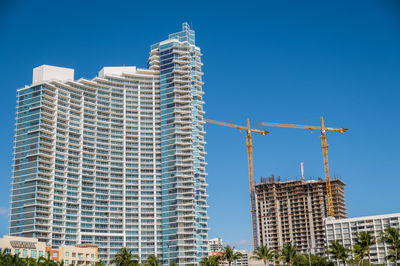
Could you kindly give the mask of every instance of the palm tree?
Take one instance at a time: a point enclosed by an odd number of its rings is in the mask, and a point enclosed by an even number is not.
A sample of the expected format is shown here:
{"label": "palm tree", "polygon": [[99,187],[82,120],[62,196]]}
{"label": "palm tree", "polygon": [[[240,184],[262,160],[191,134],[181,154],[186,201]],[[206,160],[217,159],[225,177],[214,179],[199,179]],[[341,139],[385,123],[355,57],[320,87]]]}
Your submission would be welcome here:
{"label": "palm tree", "polygon": [[234,250],[234,246],[232,249],[232,247],[228,245],[229,246],[225,246],[222,252],[223,253],[222,258],[223,259],[227,261],[228,261],[228,265],[231,266],[233,261],[240,259],[243,255],[239,252],[237,252]]}
{"label": "palm tree", "polygon": [[337,260],[337,264],[339,265],[339,260],[343,261],[344,265],[346,265],[346,258],[347,260],[349,250],[346,248],[336,240],[335,241],[331,241],[331,245],[332,246],[328,247],[328,253],[332,255],[333,257],[333,258]]}
{"label": "palm tree", "polygon": [[275,255],[274,249],[270,248],[269,248],[265,245],[263,246],[259,246],[254,252],[252,258],[254,258],[258,260],[263,260],[265,266],[266,264],[267,266],[267,262],[274,259]]}
{"label": "palm tree", "polygon": [[357,244],[361,247],[361,249],[367,252],[368,256],[369,265],[371,265],[370,256],[370,248],[375,244],[375,240],[371,234],[372,233],[364,231],[358,233],[356,243]]}
{"label": "palm tree", "polygon": [[101,260],[97,262],[95,262],[94,266],[106,266],[106,264]]}
{"label": "palm tree", "polygon": [[389,248],[388,252],[391,254],[388,257],[389,260],[394,260],[395,264],[396,265],[399,258],[400,248],[400,237],[399,230],[395,228],[391,227],[387,227],[384,231],[385,232],[382,232],[380,241],[387,244]]}
{"label": "palm tree", "polygon": [[203,257],[200,263],[200,266],[217,266],[219,265],[219,261],[221,258],[220,256],[216,255],[217,256]]}
{"label": "palm tree", "polygon": [[160,266],[161,264],[161,263],[155,255],[149,255],[146,260],[145,263],[146,266]]}
{"label": "palm tree", "polygon": [[353,249],[352,251],[354,255],[354,259],[357,261],[358,259],[358,265],[361,265],[363,262],[366,250],[365,248],[358,243],[356,243],[355,245],[354,243]]}
{"label": "palm tree", "polygon": [[25,266],[36,266],[38,265],[38,261],[36,259],[32,258],[24,258],[23,261]]}
{"label": "palm tree", "polygon": [[294,245],[290,242],[285,242],[282,249],[280,252],[281,254],[280,259],[289,264],[290,265],[292,265],[296,256],[297,252],[296,251],[296,246]]}
{"label": "palm tree", "polygon": [[139,258],[137,255],[133,255],[131,251],[125,247],[121,249],[120,250],[110,262],[112,264],[116,264],[116,266],[128,266],[139,265]]}

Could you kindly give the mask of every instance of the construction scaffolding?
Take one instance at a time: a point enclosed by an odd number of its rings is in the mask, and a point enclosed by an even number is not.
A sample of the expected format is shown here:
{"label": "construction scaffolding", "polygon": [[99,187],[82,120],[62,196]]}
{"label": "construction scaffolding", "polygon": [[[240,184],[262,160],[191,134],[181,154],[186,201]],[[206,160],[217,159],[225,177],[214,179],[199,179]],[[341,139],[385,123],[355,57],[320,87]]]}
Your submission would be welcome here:
{"label": "construction scaffolding", "polygon": [[[311,253],[317,255],[323,255],[325,246],[324,227],[323,219],[328,217],[329,213],[326,186],[326,182],[321,179],[304,181],[305,180],[283,181],[272,177],[268,178],[262,178],[261,182],[255,186],[256,197],[258,234],[259,245],[267,245],[267,247],[277,249],[282,247],[285,242],[290,242],[296,245],[298,251],[304,253]],[[344,196],[344,190],[345,184],[339,179],[334,178],[331,183],[332,196],[335,218],[346,218],[347,213],[346,210]]]}

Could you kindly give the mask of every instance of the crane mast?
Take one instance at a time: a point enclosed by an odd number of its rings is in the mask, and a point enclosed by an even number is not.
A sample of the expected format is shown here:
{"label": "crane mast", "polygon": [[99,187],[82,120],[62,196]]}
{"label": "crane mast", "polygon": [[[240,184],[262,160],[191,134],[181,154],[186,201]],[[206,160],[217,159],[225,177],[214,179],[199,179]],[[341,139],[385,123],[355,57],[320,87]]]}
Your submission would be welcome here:
{"label": "crane mast", "polygon": [[219,125],[238,129],[246,131],[246,143],[248,162],[249,181],[250,201],[251,218],[252,226],[252,233],[253,247],[254,251],[257,248],[258,244],[257,224],[256,205],[254,182],[254,176],[253,157],[252,132],[259,133],[264,136],[270,132],[263,130],[250,129],[250,122],[247,117],[247,127],[240,126],[223,122],[213,120],[209,119],[205,119],[206,122]]}
{"label": "crane mast", "polygon": [[331,187],[329,167],[328,154],[328,146],[327,142],[326,131],[335,131],[341,133],[345,132],[349,129],[345,128],[329,128],[325,127],[324,120],[321,116],[321,126],[313,126],[303,125],[287,124],[275,123],[263,122],[261,126],[271,127],[294,128],[301,129],[316,130],[320,130],[321,134],[320,136],[321,140],[321,144],[323,156],[326,185],[327,206],[328,208],[328,216],[333,217],[334,215],[334,210],[332,192]]}

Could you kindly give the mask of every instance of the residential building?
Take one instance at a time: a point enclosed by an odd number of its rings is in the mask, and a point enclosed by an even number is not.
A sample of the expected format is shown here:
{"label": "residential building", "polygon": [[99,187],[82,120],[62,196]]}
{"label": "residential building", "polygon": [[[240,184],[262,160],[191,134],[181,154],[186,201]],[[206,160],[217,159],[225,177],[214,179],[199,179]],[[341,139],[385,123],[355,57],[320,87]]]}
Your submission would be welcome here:
{"label": "residential building", "polygon": [[46,256],[46,243],[40,242],[35,238],[21,237],[4,235],[0,240],[0,248],[2,252],[4,251],[8,254],[14,255],[18,253],[20,257],[25,258],[27,257],[38,258],[42,256]]}
{"label": "residential building", "polygon": [[33,69],[33,84],[18,89],[11,205],[10,234],[15,236],[34,237],[54,248],[82,244],[97,245],[100,260],[108,261],[124,246],[144,259],[151,254],[157,255],[161,260],[175,262],[181,265],[196,264],[207,252],[207,217],[205,168],[204,129],[201,71],[201,51],[195,44],[195,34],[185,22],[182,31],[169,35],[169,39],[151,46],[147,70],[134,67],[104,67],[95,78],[74,80],[74,70],[46,65]]}
{"label": "residential building", "polygon": [[[385,243],[381,243],[379,240],[384,229],[388,227],[393,227],[400,230],[400,213],[391,214],[359,217],[354,218],[336,219],[328,218],[324,220],[325,225],[326,239],[327,246],[329,247],[331,242],[332,241],[336,240],[347,248],[351,248],[356,242],[358,232],[370,232],[376,241],[376,244],[370,248],[371,263],[375,265],[390,264],[385,258],[389,255],[388,251],[388,247]],[[341,261],[339,265],[343,265]]]}
{"label": "residential building", "polygon": [[[267,179],[263,178],[261,182],[255,186],[256,195],[257,219],[259,245],[267,245],[269,248],[280,249],[286,241],[296,245],[298,251],[304,253],[311,252],[316,255],[324,255],[325,234],[323,219],[328,217],[326,194],[326,183],[321,179],[317,180],[281,181],[272,177]],[[340,179],[331,180],[331,186],[335,217],[338,218],[346,218],[346,213],[344,194],[344,189],[345,185]]]}
{"label": "residential building", "polygon": [[208,250],[210,255],[214,255],[219,252],[223,250],[224,246],[223,247],[223,242],[221,238],[213,238],[208,240]]}
{"label": "residential building", "polygon": [[0,240],[0,250],[12,255],[17,254],[23,258],[31,257],[36,259],[42,256],[47,258],[47,256],[54,261],[63,261],[67,265],[92,265],[98,261],[97,250],[97,246],[93,245],[89,246],[84,245],[82,246],[61,246],[57,249],[54,249],[49,246],[46,246],[46,243],[42,242],[35,238],[31,238],[14,236],[3,236]]}

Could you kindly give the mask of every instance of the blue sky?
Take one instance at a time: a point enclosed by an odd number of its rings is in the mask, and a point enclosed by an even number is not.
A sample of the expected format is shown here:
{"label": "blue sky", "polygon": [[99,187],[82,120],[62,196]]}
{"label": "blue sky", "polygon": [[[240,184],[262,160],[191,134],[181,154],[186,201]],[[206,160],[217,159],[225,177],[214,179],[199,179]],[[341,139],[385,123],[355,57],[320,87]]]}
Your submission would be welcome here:
{"label": "blue sky", "polygon": [[[399,212],[400,162],[400,142],[398,137],[400,129],[400,3],[394,0],[332,1],[119,1],[35,1],[4,1],[0,1],[0,66],[2,93],[0,100],[1,145],[0,156],[0,235],[7,232],[16,89],[32,82],[32,68],[42,64],[75,68],[75,77],[93,78],[103,66],[134,65],[145,68],[150,45],[166,38],[168,34],[180,30],[182,22],[187,21],[193,25],[198,43],[203,52],[206,112],[207,118],[244,125],[248,116],[254,128],[261,128],[261,122],[301,123],[319,125],[319,116],[324,115],[327,125],[334,127],[348,127],[349,131],[343,134],[329,133],[328,138],[331,173],[343,179],[347,185],[345,195],[350,217]],[[250,222],[245,134],[236,130],[213,125],[206,125],[209,195],[210,237],[219,237],[240,248],[250,248]],[[323,177],[323,165],[318,132],[312,134],[303,130],[272,128],[269,136],[254,136],[254,153],[255,177],[275,175],[284,178],[299,178],[301,161],[305,163],[305,176],[311,178]]]}

